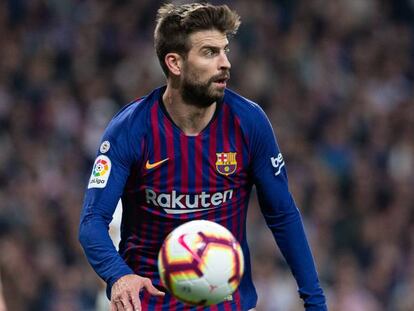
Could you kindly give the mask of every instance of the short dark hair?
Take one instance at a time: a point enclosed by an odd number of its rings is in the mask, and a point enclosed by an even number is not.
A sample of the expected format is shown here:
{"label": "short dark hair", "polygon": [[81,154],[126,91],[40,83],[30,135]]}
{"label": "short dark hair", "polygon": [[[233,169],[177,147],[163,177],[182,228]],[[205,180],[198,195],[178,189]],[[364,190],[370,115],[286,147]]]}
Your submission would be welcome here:
{"label": "short dark hair", "polygon": [[206,3],[197,3],[178,5],[168,3],[161,6],[158,11],[156,21],[156,25],[154,35],[155,50],[164,73],[168,76],[169,70],[165,63],[165,56],[171,52],[175,52],[185,57],[187,53],[191,48],[188,43],[188,39],[189,35],[197,31],[210,30],[214,29],[224,33],[228,36],[236,34],[240,23],[240,16],[234,11],[230,10],[227,5],[221,5],[217,6]]}

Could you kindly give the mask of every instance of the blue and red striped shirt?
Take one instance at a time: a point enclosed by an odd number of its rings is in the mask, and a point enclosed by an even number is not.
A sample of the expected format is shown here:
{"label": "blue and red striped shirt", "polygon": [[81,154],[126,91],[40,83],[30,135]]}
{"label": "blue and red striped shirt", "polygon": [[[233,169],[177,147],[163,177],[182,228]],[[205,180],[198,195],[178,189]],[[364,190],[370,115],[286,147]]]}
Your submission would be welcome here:
{"label": "blue and red striped shirt", "polygon": [[[87,257],[94,269],[107,282],[109,290],[115,281],[124,275],[133,273],[150,278],[157,287],[160,283],[157,267],[158,252],[166,236],[178,225],[194,219],[207,219],[218,223],[228,228],[240,242],[245,256],[245,273],[238,289],[233,295],[233,300],[206,308],[185,306],[168,294],[164,297],[151,296],[144,291],[141,298],[144,310],[248,310],[256,306],[257,298],[251,275],[249,251],[246,238],[246,218],[251,186],[256,186],[262,213],[293,273],[299,286],[299,293],[305,303],[306,310],[326,310],[325,299],[319,283],[313,260],[303,228],[299,212],[288,189],[286,170],[271,125],[262,109],[256,104],[227,89],[223,99],[218,104],[213,118],[203,131],[195,136],[187,136],[171,120],[162,102],[162,97],[165,87],[161,87],[148,95],[124,107],[112,120],[104,133],[85,196],[79,235]],[[122,199],[123,212],[121,228],[121,241],[117,252],[108,234],[108,227],[119,198]]]}

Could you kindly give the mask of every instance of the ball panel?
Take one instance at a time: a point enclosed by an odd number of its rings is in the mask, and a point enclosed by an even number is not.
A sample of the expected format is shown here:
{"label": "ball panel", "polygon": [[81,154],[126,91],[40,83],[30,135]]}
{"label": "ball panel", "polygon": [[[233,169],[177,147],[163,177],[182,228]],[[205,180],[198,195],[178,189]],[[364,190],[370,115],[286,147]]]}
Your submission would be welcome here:
{"label": "ball panel", "polygon": [[200,304],[204,304],[208,295],[208,283],[203,277],[195,279],[191,280],[182,280],[177,282],[173,284],[172,289],[175,296],[179,299],[184,301],[188,303],[199,305]]}
{"label": "ball panel", "polygon": [[208,243],[205,251],[203,255],[203,261],[206,262],[207,269],[204,275],[212,284],[221,284],[226,282],[232,277],[234,273],[235,263],[234,253],[232,249],[225,245],[218,243]]}

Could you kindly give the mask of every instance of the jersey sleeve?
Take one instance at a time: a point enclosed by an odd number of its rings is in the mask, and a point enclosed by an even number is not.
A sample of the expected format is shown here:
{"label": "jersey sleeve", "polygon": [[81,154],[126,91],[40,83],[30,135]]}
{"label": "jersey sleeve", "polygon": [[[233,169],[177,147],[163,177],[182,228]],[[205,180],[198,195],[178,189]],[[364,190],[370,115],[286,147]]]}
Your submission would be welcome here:
{"label": "jersey sleeve", "polygon": [[131,120],[132,108],[130,107],[115,116],[110,123],[104,133],[91,174],[85,194],[79,229],[79,240],[89,262],[97,273],[108,285],[109,290],[115,281],[124,275],[133,273],[132,269],[127,265],[118,253],[111,239],[108,231],[111,220],[117,204],[123,192],[131,167],[140,157],[140,138],[136,131],[131,130]]}
{"label": "jersey sleeve", "polygon": [[324,294],[320,286],[311,251],[304,230],[300,214],[288,189],[288,182],[284,159],[280,151],[271,125],[266,115],[260,107],[256,106],[257,111],[250,135],[251,163],[251,168],[261,210],[267,224],[271,231],[297,282],[299,294],[304,301],[306,311],[327,310]]}

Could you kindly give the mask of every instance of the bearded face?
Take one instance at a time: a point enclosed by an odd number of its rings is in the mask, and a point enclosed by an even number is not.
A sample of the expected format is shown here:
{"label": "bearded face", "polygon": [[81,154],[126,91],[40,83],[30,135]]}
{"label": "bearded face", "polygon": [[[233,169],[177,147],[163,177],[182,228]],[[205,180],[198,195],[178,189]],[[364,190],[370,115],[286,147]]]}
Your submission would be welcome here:
{"label": "bearded face", "polygon": [[225,70],[221,73],[212,76],[206,79],[202,80],[196,69],[189,66],[186,66],[185,70],[183,70],[183,75],[181,87],[181,95],[184,101],[200,107],[207,107],[213,104],[213,103],[222,99],[224,95],[224,91],[226,86],[226,81],[230,78],[230,74],[228,70]]}
{"label": "bearded face", "polygon": [[191,48],[185,57],[183,57],[180,81],[180,87],[181,95],[185,102],[189,104],[201,107],[206,107],[223,98],[228,79],[230,78],[230,71],[231,65],[227,58],[228,46],[228,41],[226,35],[216,30],[199,31],[190,35],[189,39]]}

